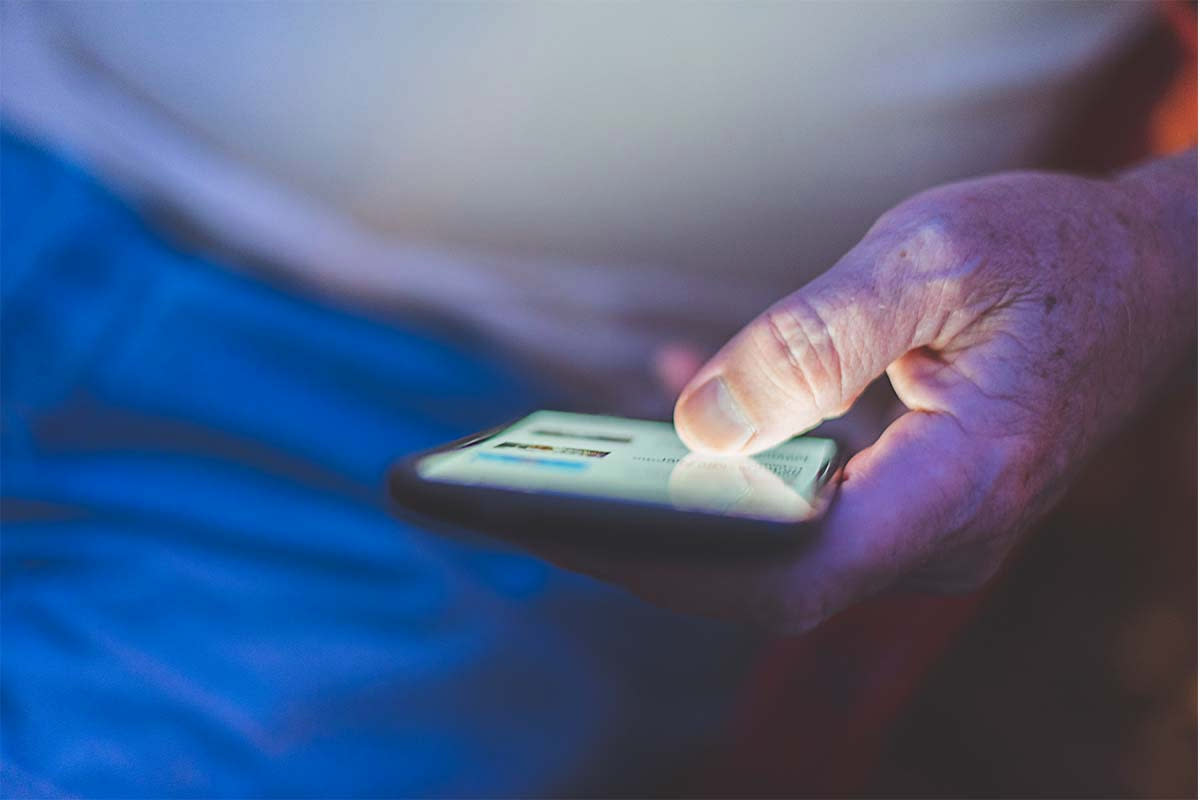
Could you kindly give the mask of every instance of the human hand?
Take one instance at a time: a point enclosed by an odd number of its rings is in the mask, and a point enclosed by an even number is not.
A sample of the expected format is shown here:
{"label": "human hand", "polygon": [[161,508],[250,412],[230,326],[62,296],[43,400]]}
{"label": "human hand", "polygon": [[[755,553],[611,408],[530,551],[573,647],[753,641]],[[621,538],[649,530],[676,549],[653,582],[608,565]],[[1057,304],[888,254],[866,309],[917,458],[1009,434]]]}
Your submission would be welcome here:
{"label": "human hand", "polygon": [[699,370],[680,396],[674,419],[681,438],[697,451],[746,454],[760,451],[846,411],[870,381],[885,371],[907,412],[847,463],[840,493],[815,540],[789,557],[721,564],[653,563],[567,554],[558,561],[628,587],[659,604],[794,631],[805,630],[857,600],[898,584],[951,591],[977,587],[995,573],[1018,538],[1063,492],[1075,470],[1137,407],[1192,344],[1196,322],[1195,152],[1158,162],[1111,182],[1043,173],[1006,174],[941,187],[913,197],[881,217],[860,243],[825,274],[760,315]]}

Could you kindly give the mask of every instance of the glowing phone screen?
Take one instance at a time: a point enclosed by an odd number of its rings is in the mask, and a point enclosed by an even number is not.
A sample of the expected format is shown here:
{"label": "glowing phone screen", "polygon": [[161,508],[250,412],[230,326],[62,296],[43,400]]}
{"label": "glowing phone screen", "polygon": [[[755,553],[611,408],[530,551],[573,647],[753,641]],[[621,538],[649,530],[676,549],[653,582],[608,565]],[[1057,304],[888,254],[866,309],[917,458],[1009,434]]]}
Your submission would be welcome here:
{"label": "glowing phone screen", "polygon": [[416,466],[421,478],[430,481],[491,487],[535,493],[552,493],[640,502],[693,511],[785,522],[799,522],[814,516],[816,494],[832,471],[837,448],[830,439],[799,437],[753,457],[718,458],[691,453],[676,435],[671,423],[539,410],[498,433],[464,447],[424,457]]}

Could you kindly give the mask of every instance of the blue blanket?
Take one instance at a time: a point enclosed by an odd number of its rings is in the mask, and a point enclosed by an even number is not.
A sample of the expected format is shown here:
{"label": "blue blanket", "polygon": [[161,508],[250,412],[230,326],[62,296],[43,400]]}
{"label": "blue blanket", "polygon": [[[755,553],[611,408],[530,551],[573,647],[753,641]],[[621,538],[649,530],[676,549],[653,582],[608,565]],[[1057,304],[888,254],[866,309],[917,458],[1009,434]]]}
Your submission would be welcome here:
{"label": "blue blanket", "polygon": [[755,642],[728,629],[656,611],[613,590],[478,539],[449,540],[397,522],[387,514],[381,481],[393,458],[552,402],[528,377],[488,356],[482,343],[435,325],[365,317],[247,277],[173,247],[86,174],[6,133],[2,153],[2,626],[0,776],[4,796],[480,796],[641,792],[686,763],[719,727]]}

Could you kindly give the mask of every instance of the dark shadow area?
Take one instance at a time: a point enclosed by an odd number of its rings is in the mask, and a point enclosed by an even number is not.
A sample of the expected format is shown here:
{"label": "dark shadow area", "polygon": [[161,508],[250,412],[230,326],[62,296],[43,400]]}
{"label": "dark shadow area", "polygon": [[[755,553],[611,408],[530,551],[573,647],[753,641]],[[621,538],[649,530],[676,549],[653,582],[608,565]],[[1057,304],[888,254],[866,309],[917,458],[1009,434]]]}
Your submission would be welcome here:
{"label": "dark shadow area", "polygon": [[1070,496],[1030,541],[974,621],[925,680],[922,689],[894,729],[869,793],[881,797],[1194,797],[1196,793],[1196,565],[1197,551],[1196,392],[1194,363],[1181,370],[1186,379],[1086,469]]}

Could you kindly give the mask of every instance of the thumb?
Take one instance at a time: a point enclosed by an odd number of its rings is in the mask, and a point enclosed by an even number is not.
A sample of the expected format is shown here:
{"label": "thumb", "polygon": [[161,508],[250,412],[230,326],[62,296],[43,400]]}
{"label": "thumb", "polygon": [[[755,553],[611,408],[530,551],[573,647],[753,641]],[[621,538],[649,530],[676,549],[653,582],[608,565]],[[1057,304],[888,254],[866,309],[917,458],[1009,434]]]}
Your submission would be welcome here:
{"label": "thumb", "polygon": [[[915,348],[930,344],[944,327],[946,315],[929,305],[945,305],[948,272],[938,268],[914,270],[914,262],[924,255],[915,248],[892,248],[898,257],[879,252],[879,248],[861,243],[828,272],[774,305],[749,324],[700,369],[680,395],[673,414],[678,435],[690,448],[703,452],[746,454],[763,450],[845,412],[860,393],[896,359]],[[937,276],[936,287],[919,278]]]}

